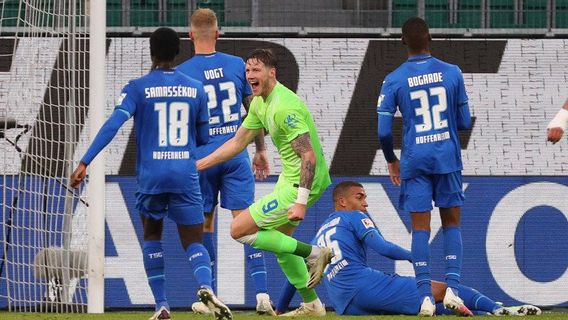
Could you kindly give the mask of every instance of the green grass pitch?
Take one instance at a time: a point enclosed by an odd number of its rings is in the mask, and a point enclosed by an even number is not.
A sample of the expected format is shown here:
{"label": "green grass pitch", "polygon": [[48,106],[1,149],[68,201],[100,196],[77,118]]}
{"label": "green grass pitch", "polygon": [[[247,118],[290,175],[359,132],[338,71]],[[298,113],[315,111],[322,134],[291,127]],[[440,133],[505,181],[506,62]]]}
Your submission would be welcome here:
{"label": "green grass pitch", "polygon": [[[144,320],[148,319],[151,315],[150,311],[143,312],[141,311],[120,312],[110,311],[103,314],[96,315],[90,314],[50,314],[16,313],[11,313],[4,311],[0,311],[0,319],[5,320],[33,320],[37,319],[46,320],[68,320],[73,319],[88,320],[93,319],[126,320],[133,320],[137,319]],[[371,319],[388,320],[392,319],[396,320],[417,319],[421,319],[415,316],[366,316],[362,317],[350,316],[340,316],[328,311],[328,315],[321,319],[330,320],[355,320]],[[545,320],[568,319],[568,310],[556,310],[552,311],[544,311],[541,316],[533,316],[523,319]],[[175,310],[172,313],[172,320],[212,320],[213,316],[196,315],[191,312]],[[271,318],[267,316],[257,316],[254,312],[246,311],[234,311],[234,320],[261,320]],[[313,319],[308,317],[298,317],[293,319],[303,320],[304,319]],[[517,317],[499,317],[499,319],[508,318],[519,318]],[[457,318],[453,316],[442,316],[445,318]]]}

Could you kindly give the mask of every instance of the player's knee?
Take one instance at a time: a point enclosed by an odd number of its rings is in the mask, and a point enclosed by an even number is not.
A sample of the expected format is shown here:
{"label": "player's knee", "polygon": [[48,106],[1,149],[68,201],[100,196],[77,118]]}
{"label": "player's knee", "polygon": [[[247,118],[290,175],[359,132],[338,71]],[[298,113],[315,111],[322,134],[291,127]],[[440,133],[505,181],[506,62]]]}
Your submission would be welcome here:
{"label": "player's knee", "polygon": [[232,238],[238,242],[243,244],[247,244],[252,246],[255,241],[256,241],[257,235],[256,233],[247,235],[240,232],[234,233],[233,234],[233,230],[231,230],[231,234]]}

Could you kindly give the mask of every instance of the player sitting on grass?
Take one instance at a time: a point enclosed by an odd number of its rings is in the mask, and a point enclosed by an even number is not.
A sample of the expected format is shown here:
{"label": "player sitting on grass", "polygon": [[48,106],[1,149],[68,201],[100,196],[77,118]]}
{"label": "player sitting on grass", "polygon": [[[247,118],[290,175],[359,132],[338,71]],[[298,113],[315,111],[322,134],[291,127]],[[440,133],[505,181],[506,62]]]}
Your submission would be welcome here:
{"label": "player sitting on grass", "polygon": [[[411,252],[385,240],[367,213],[367,195],[362,185],[352,181],[345,181],[338,184],[333,191],[333,196],[335,211],[323,222],[312,243],[333,248],[334,257],[325,272],[323,279],[329,298],[338,315],[373,315],[396,314],[416,315],[421,308],[421,301],[414,277],[402,276],[395,274],[389,274],[370,268],[366,261],[366,250],[370,248],[384,256],[396,260],[411,260]],[[474,289],[460,284],[459,289],[465,305],[474,312],[485,314],[489,313],[500,316],[511,315],[540,315],[541,311],[538,307],[527,305],[516,307],[503,307]],[[443,282],[432,281],[432,293],[436,303],[436,313],[441,314],[447,313],[442,304],[447,285]],[[277,305],[277,313],[285,312],[294,293],[294,288],[287,284]]]}

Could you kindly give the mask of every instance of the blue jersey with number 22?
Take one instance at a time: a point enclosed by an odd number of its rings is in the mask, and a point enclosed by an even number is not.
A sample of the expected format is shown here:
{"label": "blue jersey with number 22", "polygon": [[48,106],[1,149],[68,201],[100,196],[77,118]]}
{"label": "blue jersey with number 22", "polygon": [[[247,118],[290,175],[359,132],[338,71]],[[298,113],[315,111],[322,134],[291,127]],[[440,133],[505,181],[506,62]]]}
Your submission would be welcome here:
{"label": "blue jersey with number 22", "polygon": [[[241,124],[241,107],[243,98],[251,94],[251,89],[245,78],[245,64],[242,58],[235,56],[219,52],[208,54],[197,54],[187,61],[179,65],[176,69],[202,82],[203,86],[208,98],[208,106],[210,115],[209,124],[209,141],[207,145],[199,149],[201,158],[212,152],[219,147],[225,142],[234,136],[238,128]],[[240,156],[248,156],[245,150]]]}

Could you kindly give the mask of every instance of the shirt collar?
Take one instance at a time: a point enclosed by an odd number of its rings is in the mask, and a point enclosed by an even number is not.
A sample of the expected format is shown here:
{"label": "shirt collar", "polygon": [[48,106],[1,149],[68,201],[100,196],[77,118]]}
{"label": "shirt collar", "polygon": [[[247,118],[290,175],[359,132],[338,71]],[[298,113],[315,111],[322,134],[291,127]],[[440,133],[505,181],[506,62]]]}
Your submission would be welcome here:
{"label": "shirt collar", "polygon": [[432,58],[431,54],[421,54],[419,55],[413,56],[407,59],[409,60],[406,61],[416,61],[423,60],[427,59]]}
{"label": "shirt collar", "polygon": [[273,98],[276,94],[275,92],[278,91],[275,89],[281,85],[280,82],[277,81],[275,86],[273,88],[271,92],[267,98],[266,97],[265,103],[268,104],[271,102]]}

